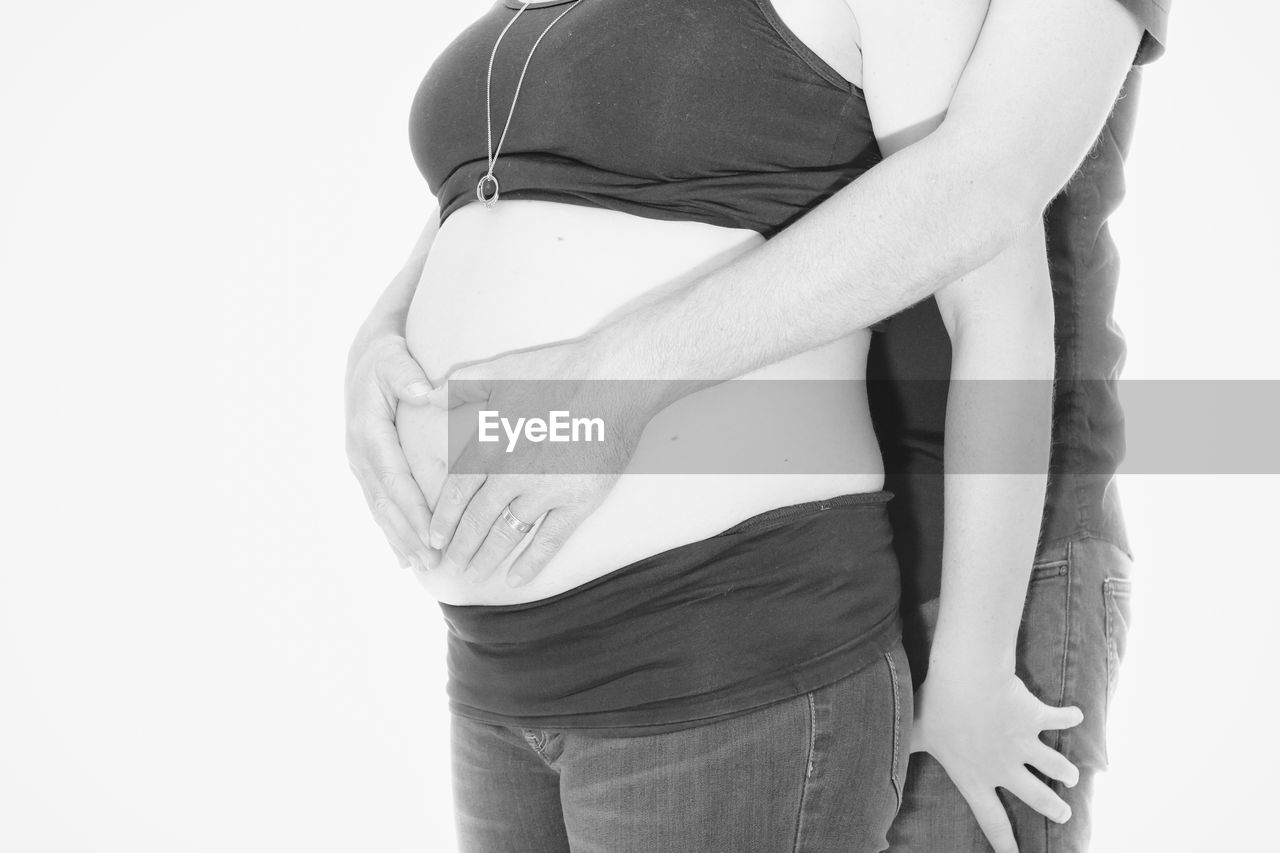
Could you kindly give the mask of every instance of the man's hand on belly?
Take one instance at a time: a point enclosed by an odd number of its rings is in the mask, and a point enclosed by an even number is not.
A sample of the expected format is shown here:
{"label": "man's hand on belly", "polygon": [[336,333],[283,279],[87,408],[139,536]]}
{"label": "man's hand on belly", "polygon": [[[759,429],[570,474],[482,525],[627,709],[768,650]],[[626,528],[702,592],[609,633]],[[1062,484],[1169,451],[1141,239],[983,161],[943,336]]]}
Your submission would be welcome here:
{"label": "man's hand on belly", "polygon": [[524,351],[453,371],[446,386],[432,391],[431,403],[451,410],[449,446],[450,467],[431,520],[431,546],[444,551],[443,568],[483,582],[517,549],[522,549],[508,571],[508,584],[518,587],[535,577],[561,549],[578,526],[604,501],[633,456],[646,422],[662,407],[650,384],[596,379],[599,362],[586,344],[568,343]]}

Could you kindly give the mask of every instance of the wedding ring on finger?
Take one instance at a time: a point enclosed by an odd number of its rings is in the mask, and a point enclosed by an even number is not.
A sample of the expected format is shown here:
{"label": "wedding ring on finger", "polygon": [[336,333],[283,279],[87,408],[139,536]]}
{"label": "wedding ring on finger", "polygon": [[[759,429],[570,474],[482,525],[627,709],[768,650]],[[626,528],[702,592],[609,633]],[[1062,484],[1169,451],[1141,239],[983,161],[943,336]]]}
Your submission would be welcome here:
{"label": "wedding ring on finger", "polygon": [[512,531],[521,536],[525,535],[532,527],[534,524],[520,520],[512,511],[509,504],[501,513],[500,518]]}

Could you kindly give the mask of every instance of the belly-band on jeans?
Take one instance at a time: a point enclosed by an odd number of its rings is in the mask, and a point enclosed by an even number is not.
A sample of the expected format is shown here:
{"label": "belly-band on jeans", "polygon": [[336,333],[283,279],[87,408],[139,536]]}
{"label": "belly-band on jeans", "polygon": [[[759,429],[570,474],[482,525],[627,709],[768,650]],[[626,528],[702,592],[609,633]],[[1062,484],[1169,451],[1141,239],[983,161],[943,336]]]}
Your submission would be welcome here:
{"label": "belly-band on jeans", "polygon": [[886,509],[890,494],[878,491],[783,507],[756,516],[720,534],[640,560],[560,595],[526,604],[495,606],[441,606],[448,625],[449,695],[453,712],[478,721],[517,726],[585,729],[618,734],[652,733],[710,722],[808,692],[857,671],[888,651],[900,635],[898,571]]}

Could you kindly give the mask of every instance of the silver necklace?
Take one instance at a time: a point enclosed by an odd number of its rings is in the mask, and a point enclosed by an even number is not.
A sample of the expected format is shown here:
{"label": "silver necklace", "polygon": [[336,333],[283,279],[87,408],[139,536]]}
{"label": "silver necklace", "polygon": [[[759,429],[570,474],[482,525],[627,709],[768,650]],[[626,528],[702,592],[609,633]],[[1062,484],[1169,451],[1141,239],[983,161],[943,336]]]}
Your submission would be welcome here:
{"label": "silver necklace", "polygon": [[500,190],[498,181],[494,174],[494,169],[512,119],[522,84],[533,55],[541,41],[555,24],[576,7],[581,0],[576,0],[565,10],[552,20],[535,41],[525,62],[517,82],[510,109],[496,148],[493,143],[491,108],[491,87],[493,67],[498,47],[506,33],[525,10],[529,7],[532,0],[524,0],[523,4],[503,29],[495,43],[488,65],[486,81],[486,114],[488,169],[477,183],[476,192],[477,199],[487,207],[492,207],[499,200]]}

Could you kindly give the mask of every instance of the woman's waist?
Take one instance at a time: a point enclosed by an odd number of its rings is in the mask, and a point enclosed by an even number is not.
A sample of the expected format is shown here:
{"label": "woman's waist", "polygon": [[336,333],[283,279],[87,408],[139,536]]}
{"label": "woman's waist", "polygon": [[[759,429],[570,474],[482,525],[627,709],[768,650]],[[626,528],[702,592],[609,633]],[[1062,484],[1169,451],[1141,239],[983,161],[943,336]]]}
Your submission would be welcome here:
{"label": "woman's waist", "polygon": [[463,712],[482,717],[560,718],[561,724],[660,723],[743,709],[753,703],[788,696],[804,677],[832,680],[851,671],[860,649],[872,640],[883,641],[895,631],[899,582],[883,492],[840,496],[767,511],[712,537],[645,558],[546,600],[502,606],[442,606],[449,625],[450,695]]}
{"label": "woman's waist", "polygon": [[[882,475],[883,467],[865,392],[865,382],[859,379],[735,380],[698,390],[657,413],[645,425],[623,473],[627,475],[731,475],[747,477],[763,475],[819,476],[826,475]],[[560,409],[551,401],[545,407],[509,412],[483,404],[467,403],[446,411],[432,406],[399,405],[395,418],[399,441],[428,499],[448,473],[482,473],[470,468],[495,455],[519,454],[524,447],[539,444],[555,450],[545,455],[547,470],[525,470],[529,473],[617,474],[617,470],[594,470],[601,444],[619,431],[604,415],[588,410]]]}
{"label": "woman's waist", "polygon": [[[854,379],[808,380],[740,380],[701,390],[660,413],[645,428],[629,464],[602,504],[588,517],[540,575],[525,586],[511,589],[505,582],[505,565],[484,584],[474,584],[448,574],[429,572],[419,576],[425,588],[437,599],[457,604],[494,604],[536,600],[557,594],[641,558],[714,535],[751,516],[782,506],[827,498],[836,494],[872,492],[883,487],[883,466],[866,403],[864,383]],[[432,508],[449,472],[468,473],[458,455],[478,434],[481,406],[460,407],[447,414],[435,408],[401,406],[396,417],[399,439],[414,474]],[[555,444],[557,463],[576,473],[610,473],[591,469],[590,443]],[[488,430],[502,448],[518,452],[527,435],[500,428]],[[580,430],[579,439],[596,437],[592,430]]]}
{"label": "woman's waist", "polygon": [[[492,604],[537,600],[563,592],[636,560],[711,536],[763,511],[841,494],[873,492],[883,487],[883,466],[866,403],[864,383],[856,379],[738,380],[698,391],[658,414],[645,428],[630,462],[602,504],[588,517],[540,575],[527,585],[513,589],[505,583],[505,565],[484,584],[473,584],[447,574],[431,573],[420,576],[429,592],[442,601],[460,604]],[[477,437],[482,407],[472,406],[453,410],[447,416],[437,410],[401,407],[398,425],[400,440],[414,472],[432,506],[448,472],[469,473],[458,453]],[[574,441],[556,444],[555,465],[567,473],[608,474],[592,469],[592,438],[605,433],[583,429]],[[527,436],[505,428],[487,430],[502,448],[517,452]]]}
{"label": "woman's waist", "polygon": [[823,475],[623,475],[600,506],[586,518],[542,572],[523,586],[511,587],[506,582],[506,572],[519,551],[486,580],[478,583],[438,570],[419,573],[418,579],[431,595],[444,604],[456,606],[510,606],[546,601],[654,559],[665,559],[684,548],[695,547],[750,519],[762,517],[786,507],[821,503],[836,495],[876,495],[883,486],[883,476],[875,473]]}
{"label": "woman's waist", "polygon": [[[797,474],[880,474],[882,467],[862,371],[865,359],[863,348],[842,340],[761,369],[743,378],[695,388],[649,418],[629,454],[626,474]],[[426,436],[435,436],[430,452],[447,455],[453,473],[484,473],[467,467],[489,457],[516,454],[531,444],[542,445],[545,469],[520,469],[533,474],[616,474],[618,469],[596,470],[612,437],[632,431],[616,419],[628,416],[617,407],[593,409],[590,401],[576,408],[565,395],[570,389],[578,399],[631,400],[644,380],[594,379],[591,383],[610,387],[589,389],[561,380],[523,380],[521,405],[506,409],[494,403],[465,403],[446,411],[434,408],[401,411],[401,440],[406,449]]]}
{"label": "woman's waist", "polygon": [[636,560],[548,598],[498,605],[441,605],[453,635],[465,642],[491,646],[557,644],[586,631],[608,631],[621,622],[642,618],[659,618],[677,608],[732,593],[737,598],[723,605],[742,612],[747,598],[797,599],[837,592],[848,595],[837,606],[857,606],[870,598],[860,584],[870,578],[897,573],[897,560],[892,546],[893,532],[887,508],[893,494],[883,490],[833,495],[770,507],[698,540]]}

